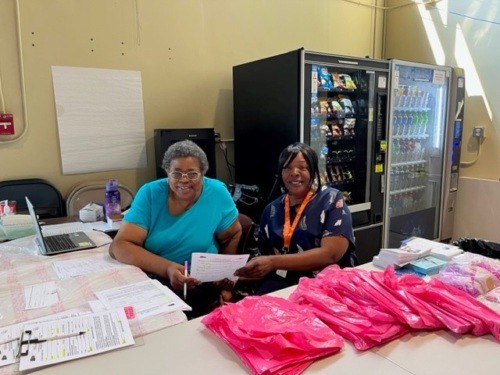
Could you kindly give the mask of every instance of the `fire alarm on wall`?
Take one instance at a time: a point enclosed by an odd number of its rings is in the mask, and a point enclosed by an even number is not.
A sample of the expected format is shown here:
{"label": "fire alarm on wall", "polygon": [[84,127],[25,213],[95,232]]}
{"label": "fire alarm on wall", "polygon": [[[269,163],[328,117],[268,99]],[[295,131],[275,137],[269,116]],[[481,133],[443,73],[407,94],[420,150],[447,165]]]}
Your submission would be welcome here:
{"label": "fire alarm on wall", "polygon": [[0,135],[11,135],[15,134],[14,129],[14,122],[13,115],[11,114],[0,114]]}

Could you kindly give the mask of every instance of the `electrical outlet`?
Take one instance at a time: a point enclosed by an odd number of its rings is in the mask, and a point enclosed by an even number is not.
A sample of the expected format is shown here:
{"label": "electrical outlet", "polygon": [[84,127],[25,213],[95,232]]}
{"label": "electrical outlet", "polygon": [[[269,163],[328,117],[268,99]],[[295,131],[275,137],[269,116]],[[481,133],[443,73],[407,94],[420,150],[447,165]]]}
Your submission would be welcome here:
{"label": "electrical outlet", "polygon": [[215,132],[214,136],[215,140],[215,143],[219,143],[223,142],[221,140],[221,136],[220,132]]}
{"label": "electrical outlet", "polygon": [[484,139],[485,138],[484,127],[482,126],[475,126],[473,130],[473,137],[478,137],[476,138]]}

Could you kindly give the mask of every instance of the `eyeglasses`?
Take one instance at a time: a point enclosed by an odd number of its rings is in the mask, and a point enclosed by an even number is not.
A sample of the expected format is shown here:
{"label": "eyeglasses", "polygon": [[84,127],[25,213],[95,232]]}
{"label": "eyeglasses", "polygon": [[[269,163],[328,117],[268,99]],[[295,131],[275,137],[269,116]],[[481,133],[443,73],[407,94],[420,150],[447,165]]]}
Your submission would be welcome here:
{"label": "eyeglasses", "polygon": [[195,181],[199,179],[201,175],[201,173],[194,171],[190,171],[186,173],[183,173],[178,171],[174,171],[169,173],[168,172],[168,176],[176,180],[181,180],[185,177],[187,177],[188,180]]}

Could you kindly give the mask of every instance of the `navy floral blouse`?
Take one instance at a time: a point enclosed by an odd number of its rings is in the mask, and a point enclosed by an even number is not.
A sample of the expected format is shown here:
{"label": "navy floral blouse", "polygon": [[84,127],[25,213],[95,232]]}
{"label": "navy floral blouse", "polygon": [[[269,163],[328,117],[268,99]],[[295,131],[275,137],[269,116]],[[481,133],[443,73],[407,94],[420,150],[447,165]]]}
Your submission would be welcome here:
{"label": "navy floral blouse", "polygon": [[[265,207],[260,222],[259,249],[263,255],[276,255],[286,253],[296,253],[319,247],[322,238],[329,236],[343,236],[349,240],[349,247],[346,253],[337,264],[341,267],[357,266],[357,259],[354,252],[355,248],[351,214],[348,207],[345,203],[341,192],[336,189],[328,187],[317,193],[306,206],[299,222],[293,233],[288,251],[283,250],[284,202],[284,194]],[[314,272],[302,272],[288,271],[286,278],[289,285],[297,284],[299,278],[303,276],[314,277]],[[290,223],[294,220],[299,205],[290,207]]]}

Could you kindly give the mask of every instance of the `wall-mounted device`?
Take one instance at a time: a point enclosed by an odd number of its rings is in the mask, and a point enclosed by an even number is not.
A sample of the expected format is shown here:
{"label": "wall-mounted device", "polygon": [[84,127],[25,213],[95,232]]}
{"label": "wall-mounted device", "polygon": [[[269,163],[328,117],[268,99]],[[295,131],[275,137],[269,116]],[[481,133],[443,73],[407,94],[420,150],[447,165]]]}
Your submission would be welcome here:
{"label": "wall-mounted device", "polygon": [[13,135],[15,134],[14,125],[14,119],[12,114],[0,114],[0,135]]}

